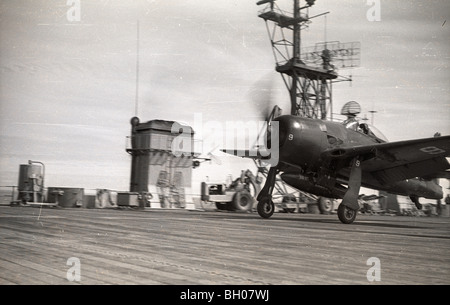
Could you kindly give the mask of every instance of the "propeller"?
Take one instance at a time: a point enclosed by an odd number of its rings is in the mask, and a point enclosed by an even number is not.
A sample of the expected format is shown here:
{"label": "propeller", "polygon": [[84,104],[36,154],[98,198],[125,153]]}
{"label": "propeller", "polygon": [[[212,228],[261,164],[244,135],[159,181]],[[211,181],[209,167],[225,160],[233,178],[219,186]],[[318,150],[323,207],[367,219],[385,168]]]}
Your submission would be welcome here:
{"label": "propeller", "polygon": [[[280,107],[274,103],[273,94],[273,77],[269,78],[265,77],[256,82],[251,91],[250,91],[252,103],[258,116],[259,120],[266,122],[259,132],[254,146],[259,147],[265,145],[270,149],[271,143],[271,123],[273,119],[281,115],[282,111]],[[263,139],[267,139],[267,143],[261,143]]]}
{"label": "propeller", "polygon": [[269,117],[275,105],[274,100],[273,77],[263,77],[254,84],[251,89],[249,93],[250,99],[256,115],[258,119],[266,121]]}

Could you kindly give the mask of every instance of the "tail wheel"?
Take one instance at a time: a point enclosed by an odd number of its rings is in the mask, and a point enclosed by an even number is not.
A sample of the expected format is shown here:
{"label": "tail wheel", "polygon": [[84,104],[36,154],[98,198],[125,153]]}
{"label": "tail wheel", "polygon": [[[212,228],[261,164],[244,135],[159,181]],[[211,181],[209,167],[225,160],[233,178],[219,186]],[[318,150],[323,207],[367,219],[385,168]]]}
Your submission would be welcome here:
{"label": "tail wheel", "polygon": [[253,206],[253,202],[254,200],[250,193],[247,191],[240,191],[235,194],[233,200],[233,206],[235,210],[240,211],[251,211]]}
{"label": "tail wheel", "polygon": [[263,198],[262,200],[258,202],[257,209],[259,215],[263,218],[269,218],[273,215],[275,208],[274,204],[271,198]]}
{"label": "tail wheel", "polygon": [[357,210],[353,210],[342,204],[340,204],[337,211],[338,217],[341,222],[345,224],[352,224],[355,219],[357,214]]}

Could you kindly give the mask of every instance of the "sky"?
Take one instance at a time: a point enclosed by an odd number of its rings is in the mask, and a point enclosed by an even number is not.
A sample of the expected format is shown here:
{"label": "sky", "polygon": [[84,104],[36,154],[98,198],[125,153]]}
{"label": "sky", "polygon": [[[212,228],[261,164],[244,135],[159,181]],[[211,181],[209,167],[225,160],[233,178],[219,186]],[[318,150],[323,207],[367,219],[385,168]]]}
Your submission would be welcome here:
{"label": "sky", "polygon": [[[0,186],[17,185],[19,166],[33,160],[45,163],[45,186],[100,188],[128,191],[131,159],[125,150],[130,132],[130,119],[137,114],[141,122],[157,119],[185,122],[193,126],[196,118],[201,117],[203,126],[208,122],[260,120],[257,98],[264,96],[262,84],[269,84],[273,99],[286,113],[290,112],[288,94],[280,76],[275,70],[275,62],[264,22],[258,15],[257,0],[97,0],[2,0],[0,4]],[[322,41],[361,42],[361,65],[357,68],[339,71],[343,75],[351,75],[354,81],[335,84],[333,88],[333,109],[337,114],[346,102],[354,100],[361,104],[363,115],[371,118],[369,111],[375,111],[374,124],[391,141],[430,137],[436,132],[450,135],[450,69],[450,2],[446,0],[379,0],[379,22],[367,17],[377,1],[354,0],[318,0],[309,11],[310,16],[328,12],[327,17],[317,17],[302,33],[302,48]],[[211,181],[223,182],[228,174],[238,176],[241,169],[255,169],[253,162],[229,156],[220,156],[220,164],[204,163],[194,171],[193,183],[198,185],[208,176]],[[203,127],[196,137],[208,141],[214,136]],[[292,0],[278,0],[280,8],[291,11]]]}

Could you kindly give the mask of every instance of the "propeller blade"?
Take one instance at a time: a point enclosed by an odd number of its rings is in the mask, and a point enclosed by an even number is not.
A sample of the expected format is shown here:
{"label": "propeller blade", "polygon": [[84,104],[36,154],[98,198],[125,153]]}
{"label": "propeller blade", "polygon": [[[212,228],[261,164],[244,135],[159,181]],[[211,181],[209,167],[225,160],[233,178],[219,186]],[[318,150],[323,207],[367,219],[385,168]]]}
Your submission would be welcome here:
{"label": "propeller blade", "polygon": [[258,135],[255,145],[255,146],[259,147],[260,146],[267,146],[267,148],[271,148],[271,141],[272,137],[271,130],[271,123],[273,119],[281,115],[282,113],[282,109],[276,105],[275,105],[272,110],[269,114],[266,119],[266,123],[259,132]]}
{"label": "propeller blade", "polygon": [[251,89],[249,93],[250,99],[257,115],[260,120],[268,121],[270,115],[274,106],[275,106],[274,100],[273,77],[269,76],[269,77],[266,76],[255,83]]}

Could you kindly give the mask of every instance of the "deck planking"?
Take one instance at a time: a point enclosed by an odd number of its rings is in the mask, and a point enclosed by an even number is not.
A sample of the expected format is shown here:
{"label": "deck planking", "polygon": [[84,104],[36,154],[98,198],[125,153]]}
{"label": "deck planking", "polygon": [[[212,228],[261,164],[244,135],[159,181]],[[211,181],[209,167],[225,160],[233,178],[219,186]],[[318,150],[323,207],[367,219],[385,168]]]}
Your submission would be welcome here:
{"label": "deck planking", "polygon": [[[156,210],[72,209],[2,206],[0,210],[0,284],[147,284],[151,285],[194,284],[240,285],[267,284],[374,284],[366,279],[369,257],[378,257],[381,264],[381,284],[450,284],[450,219],[435,217],[400,217],[359,215],[354,224],[346,225],[340,223],[336,215],[290,214],[277,213],[269,220],[262,219],[255,213],[249,214],[212,211]],[[80,258],[81,281],[70,282],[66,275],[70,267],[66,263],[70,257]]]}

